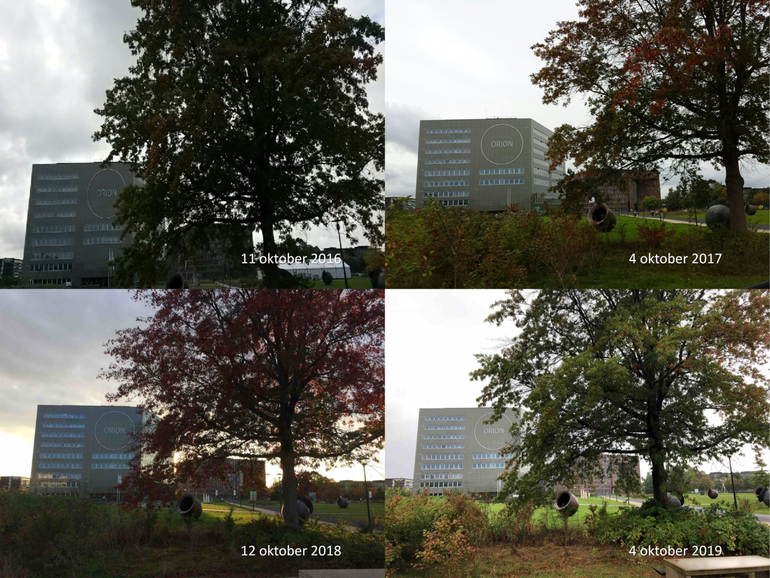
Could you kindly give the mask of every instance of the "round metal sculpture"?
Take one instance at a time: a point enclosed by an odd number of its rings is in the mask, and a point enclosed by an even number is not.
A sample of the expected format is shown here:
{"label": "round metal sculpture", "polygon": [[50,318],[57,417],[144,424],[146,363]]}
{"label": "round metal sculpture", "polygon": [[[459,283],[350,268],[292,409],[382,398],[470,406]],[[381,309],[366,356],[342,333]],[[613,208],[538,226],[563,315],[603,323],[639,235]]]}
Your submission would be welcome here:
{"label": "round metal sculpture", "polygon": [[755,215],[757,211],[757,207],[753,205],[749,204],[745,204],[745,210],[746,214],[750,216]]}
{"label": "round metal sculpture", "polygon": [[724,199],[720,199],[719,198],[712,200],[709,204],[709,208],[713,206],[721,205],[724,206],[728,206],[728,202]]}
{"label": "round metal sculpture", "polygon": [[570,517],[578,511],[579,505],[578,498],[568,491],[562,491],[557,494],[556,500],[553,504],[553,507],[563,515],[567,517]]}
{"label": "round metal sculpture", "polygon": [[708,490],[708,497],[713,500],[717,498],[719,494],[714,488]]}
{"label": "round metal sculpture", "polygon": [[730,228],[730,212],[729,207],[722,205],[713,205],[705,212],[705,221],[707,226],[712,230],[721,225],[726,228]]}
{"label": "round metal sculpture", "polygon": [[755,490],[755,494],[759,502],[763,502],[766,506],[770,506],[770,489],[766,487],[757,487]]}
{"label": "round metal sculpture", "polygon": [[202,504],[191,494],[184,494],[180,499],[177,505],[178,512],[184,517],[191,517],[197,520],[200,516],[202,512]]}
{"label": "round metal sculpture", "polygon": [[[297,496],[297,508],[298,516],[300,524],[303,524],[309,520],[314,508],[312,501],[308,498],[304,496]],[[282,518],[284,514],[284,506],[282,506],[281,511]]]}
{"label": "round metal sculpture", "polygon": [[347,499],[340,497],[337,502],[338,506],[343,509],[347,508],[349,503]]}
{"label": "round metal sculpture", "polygon": [[587,218],[589,222],[602,232],[609,232],[616,226],[616,217],[613,211],[604,203],[594,203],[589,210]]}
{"label": "round metal sculpture", "polygon": [[682,502],[675,496],[669,493],[667,493],[667,500],[669,507],[678,508],[682,507]]}
{"label": "round metal sculpture", "polygon": [[321,278],[325,285],[329,286],[330,285],[331,285],[333,281],[333,277],[331,273],[325,270],[321,273]]}
{"label": "round metal sculpture", "polygon": [[372,270],[369,274],[369,276],[371,283],[373,289],[385,289],[385,270],[380,268]]}

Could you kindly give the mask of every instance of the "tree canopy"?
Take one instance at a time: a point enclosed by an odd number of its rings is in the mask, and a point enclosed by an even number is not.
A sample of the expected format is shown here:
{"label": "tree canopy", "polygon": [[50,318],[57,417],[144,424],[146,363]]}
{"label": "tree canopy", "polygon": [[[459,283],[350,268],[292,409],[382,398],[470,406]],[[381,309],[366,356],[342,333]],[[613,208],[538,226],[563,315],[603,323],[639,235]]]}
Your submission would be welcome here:
{"label": "tree canopy", "polygon": [[767,0],[579,0],[581,20],[560,22],[544,41],[532,47],[545,64],[531,79],[544,90],[544,103],[568,103],[574,93],[585,94],[594,122],[586,127],[559,126],[549,141],[549,156],[554,167],[570,156],[590,173],[606,176],[625,170],[647,170],[669,161],[673,167],[689,168],[703,160],[725,169],[732,230],[747,231],[742,192],[741,159],[770,162],[770,91],[770,19]]}
{"label": "tree canopy", "polygon": [[512,319],[521,332],[499,353],[476,355],[480,366],[471,377],[487,381],[478,402],[493,405],[496,420],[510,407],[521,409],[522,420],[511,429],[512,437],[521,441],[510,448],[513,457],[503,477],[506,491],[541,502],[549,498],[554,484],[574,485],[577,481],[601,476],[600,461],[603,455],[638,456],[651,463],[653,497],[665,504],[668,474],[673,468],[704,459],[732,454],[745,444],[770,448],[770,404],[768,398],[766,366],[770,341],[769,293],[760,291],[722,293],[699,290],[632,290],[560,291],[540,291],[528,304],[524,293],[511,291],[508,298],[495,304],[496,310],[487,320],[499,324]]}
{"label": "tree canopy", "polygon": [[382,444],[384,429],[384,306],[382,292],[317,290],[239,291],[142,291],[136,296],[156,309],[154,316],[143,319],[140,327],[121,330],[105,347],[114,361],[101,375],[120,384],[107,400],[136,399],[157,418],[156,426],[141,433],[136,441],[144,457],[153,456],[152,463],[138,465],[124,479],[124,488],[134,500],[139,500],[154,487],[163,488],[180,481],[227,473],[217,469],[230,457],[279,461],[283,471],[282,484],[286,521],[297,526],[297,478],[294,467],[314,467],[321,463],[349,463],[370,457]]}
{"label": "tree canopy", "polygon": [[[276,255],[276,235],[288,235],[294,226],[308,227],[342,219],[351,235],[358,222],[371,242],[380,243],[383,213],[384,117],[369,110],[367,85],[375,80],[383,57],[375,49],[384,38],[383,27],[366,17],[352,18],[333,0],[189,0],[131,0],[145,12],[124,40],[138,60],[125,78],[116,79],[102,108],[95,111],[105,120],[93,138],[106,140],[113,148],[108,158],[129,161],[143,185],[127,187],[116,202],[117,218],[133,241],[118,260],[118,273],[128,279],[138,272],[142,286],[152,283],[157,261],[169,250],[185,253],[205,245],[215,225],[247,227],[262,233],[262,254]],[[267,287],[279,287],[278,265],[264,265]]]}

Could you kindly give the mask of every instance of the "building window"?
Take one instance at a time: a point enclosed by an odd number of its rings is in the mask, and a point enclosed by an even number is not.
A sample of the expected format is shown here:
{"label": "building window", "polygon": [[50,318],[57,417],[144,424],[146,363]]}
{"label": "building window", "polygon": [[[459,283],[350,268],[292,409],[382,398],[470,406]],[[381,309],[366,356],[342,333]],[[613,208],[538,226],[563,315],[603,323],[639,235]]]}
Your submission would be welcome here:
{"label": "building window", "polygon": [[461,176],[470,174],[470,170],[448,170],[444,171],[424,171],[424,176],[428,177],[431,176]]}
{"label": "building window", "polygon": [[507,185],[524,184],[524,179],[486,179],[479,181],[479,185],[483,186],[492,185]]}
{"label": "building window", "polygon": [[92,463],[92,469],[108,469],[112,470],[115,469],[126,470],[130,469],[130,465],[123,463]]}
{"label": "building window", "polygon": [[428,149],[424,151],[427,154],[468,154],[472,151],[469,149]]}
{"label": "building window", "polygon": [[58,212],[36,213],[34,214],[34,218],[68,218],[77,216],[75,211],[71,211],[69,212]]}
{"label": "building window", "polygon": [[446,134],[467,133],[471,133],[471,129],[428,129],[425,134]]}
{"label": "building window", "polygon": [[92,454],[92,459],[109,459],[116,460],[114,459],[123,460],[129,460],[133,458],[134,454],[127,453],[119,454],[115,453],[109,454],[104,453],[102,454]]}
{"label": "building window", "polygon": [[45,428],[81,428],[79,429],[85,428],[85,424],[68,424],[48,423],[43,423],[42,427]]}
{"label": "building window", "polygon": [[469,181],[465,180],[460,180],[458,181],[424,181],[423,186],[426,187],[436,187],[440,186],[444,187],[465,186],[469,186]]}
{"label": "building window", "polygon": [[51,463],[43,462],[38,464],[38,469],[82,469],[82,463]]}
{"label": "building window", "polygon": [[39,187],[36,189],[37,193],[63,192],[77,192],[79,187],[65,186],[61,186],[59,187]]}
{"label": "building window", "polygon": [[124,230],[122,226],[115,225],[111,223],[100,223],[96,224],[88,224],[84,225],[84,232],[101,231],[119,231]]}
{"label": "building window", "polygon": [[457,144],[470,143],[472,139],[440,139],[436,140],[427,140],[425,144]]}
{"label": "building window", "polygon": [[78,174],[59,174],[49,173],[47,174],[42,174],[37,176],[38,180],[50,181],[61,180],[78,180]]}
{"label": "building window", "polygon": [[84,438],[84,433],[53,433],[45,432],[41,434],[41,437],[58,438]]}
{"label": "building window", "polygon": [[470,159],[444,159],[442,160],[425,160],[424,163],[428,165],[435,164],[470,164]]}
{"label": "building window", "polygon": [[120,237],[93,237],[91,238],[85,238],[83,241],[83,245],[91,245],[114,244],[120,244],[121,242]]}
{"label": "building window", "polygon": [[68,271],[72,270],[73,263],[46,263],[42,264],[30,264],[29,272],[37,272],[60,271]]}
{"label": "building window", "polygon": [[426,191],[422,193],[424,197],[436,198],[455,197],[469,197],[469,191]]}
{"label": "building window", "polygon": [[77,199],[38,199],[34,202],[36,206],[42,206],[65,205],[77,205]]}
{"label": "building window", "polygon": [[44,226],[39,226],[35,227],[33,232],[37,234],[42,233],[56,233],[75,232],[75,225],[46,225]]}
{"label": "building window", "polygon": [[32,239],[32,247],[53,246],[69,246],[74,244],[74,238],[50,238],[46,239]]}
{"label": "building window", "polygon": [[511,174],[524,174],[524,168],[509,168],[507,169],[481,169],[479,172],[480,175]]}
{"label": "building window", "polygon": [[42,453],[38,455],[42,459],[82,459],[84,454],[80,453]]}

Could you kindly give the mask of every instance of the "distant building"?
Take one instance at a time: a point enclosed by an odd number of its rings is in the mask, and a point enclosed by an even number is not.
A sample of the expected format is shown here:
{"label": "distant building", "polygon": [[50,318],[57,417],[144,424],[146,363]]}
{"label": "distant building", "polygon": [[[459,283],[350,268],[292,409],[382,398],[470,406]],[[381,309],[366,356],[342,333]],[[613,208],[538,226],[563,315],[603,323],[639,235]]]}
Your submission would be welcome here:
{"label": "distant building", "polygon": [[[620,467],[629,465],[633,467],[641,483],[641,476],[640,465],[638,456],[619,456],[608,454],[603,454],[600,458],[600,465],[602,469],[602,475],[589,481],[584,480],[569,490],[585,495],[589,494],[593,496],[605,496],[618,493],[617,483],[618,481],[618,474]],[[562,486],[557,486],[557,489],[567,489]]]}
{"label": "distant building", "polygon": [[387,488],[394,489],[405,489],[409,491],[413,490],[413,480],[406,478],[385,478],[385,484]]}
{"label": "distant building", "polygon": [[266,481],[265,460],[256,459],[228,458],[227,462],[231,471],[222,478],[213,476],[206,478],[203,482],[191,486],[183,484],[183,490],[198,496],[205,494],[216,497],[240,500],[249,500],[251,491],[258,491],[258,498],[262,498],[266,489]]}
{"label": "distant building", "polygon": [[[594,197],[601,197],[611,210],[618,214],[646,211],[641,202],[649,196],[661,199],[660,181],[658,172],[633,173],[629,171],[625,173],[622,184],[604,184],[596,186]],[[584,213],[587,213],[590,207],[590,198],[587,198],[584,204]]]}
{"label": "distant building", "polygon": [[137,455],[134,447],[135,435],[151,425],[151,414],[136,407],[102,406],[38,405],[29,493],[98,496],[116,496],[116,487],[124,476],[130,472],[129,461]]}
{"label": "distant building", "polygon": [[33,164],[23,262],[22,285],[31,287],[51,285],[81,287],[109,287],[112,270],[110,264],[130,242],[129,238],[121,239],[122,228],[114,223],[114,204],[126,186],[138,183],[126,163],[113,163],[103,168],[100,163]]}
{"label": "distant building", "polygon": [[416,187],[416,207],[422,207],[430,197],[447,206],[469,207],[477,211],[500,212],[513,205],[526,210],[545,210],[546,205],[559,204],[557,195],[547,190],[564,176],[564,165],[559,165],[553,172],[549,171],[550,163],[545,157],[552,131],[532,119],[506,118],[496,119],[424,120],[420,122]]}
{"label": "distant building", "polygon": [[23,260],[12,258],[3,258],[0,262],[0,280],[7,285],[19,283],[21,278],[23,265]]}
{"label": "distant building", "polygon": [[29,491],[30,478],[26,477],[12,476],[0,476],[0,491],[4,490],[11,491],[19,490],[23,492]]}

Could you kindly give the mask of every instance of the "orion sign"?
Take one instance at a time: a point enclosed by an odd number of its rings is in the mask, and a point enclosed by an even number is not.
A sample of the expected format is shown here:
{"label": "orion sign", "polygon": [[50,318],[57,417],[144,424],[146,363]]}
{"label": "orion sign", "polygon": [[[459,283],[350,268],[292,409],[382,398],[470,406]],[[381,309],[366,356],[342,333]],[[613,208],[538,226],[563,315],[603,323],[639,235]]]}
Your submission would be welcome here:
{"label": "orion sign", "polygon": [[486,160],[495,165],[507,165],[515,161],[521,154],[523,150],[523,138],[520,132],[514,126],[507,124],[496,124],[489,128],[484,134],[481,139],[481,151]]}
{"label": "orion sign", "polygon": [[483,423],[494,414],[491,412],[481,417],[474,426],[474,437],[478,445],[484,449],[496,451],[501,449],[510,443],[511,439],[509,431],[512,426],[512,420],[507,416],[503,415],[501,419],[494,423]]}
{"label": "orion sign", "polygon": [[101,416],[94,427],[94,433],[96,441],[102,447],[108,450],[119,450],[128,446],[132,440],[131,434],[135,433],[135,425],[130,416],[123,412],[119,411],[110,411]]}
{"label": "orion sign", "polygon": [[115,213],[114,208],[114,203],[117,199],[120,193],[126,185],[125,181],[120,173],[113,169],[103,169],[94,175],[89,183],[87,193],[87,200],[89,208],[94,216],[100,219],[108,220],[113,218]]}

